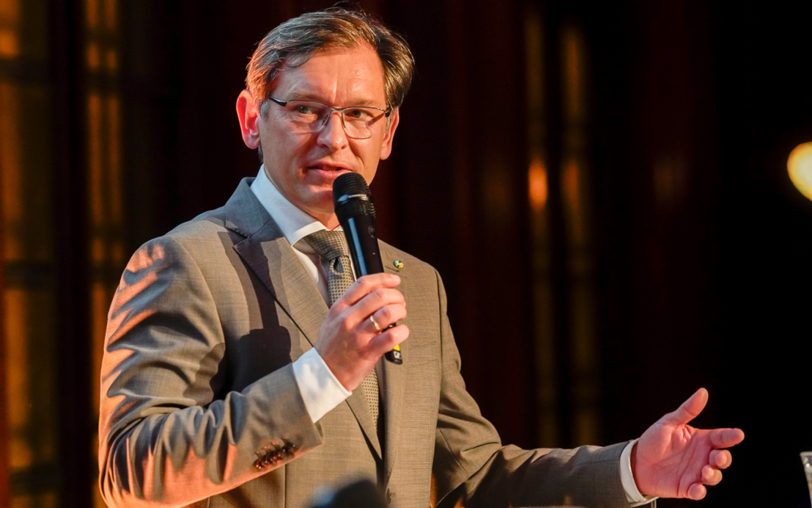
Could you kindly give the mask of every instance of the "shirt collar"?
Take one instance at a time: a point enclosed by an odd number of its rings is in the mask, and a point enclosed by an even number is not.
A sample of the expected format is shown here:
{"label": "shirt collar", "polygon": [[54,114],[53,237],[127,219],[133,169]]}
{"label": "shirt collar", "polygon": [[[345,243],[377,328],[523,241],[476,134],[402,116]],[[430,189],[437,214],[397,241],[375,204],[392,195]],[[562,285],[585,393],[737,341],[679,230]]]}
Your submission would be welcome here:
{"label": "shirt collar", "polygon": [[323,224],[290,202],[278,189],[268,176],[263,165],[262,165],[256,178],[251,185],[251,189],[261,204],[272,217],[289,243],[294,245],[303,238],[314,232],[327,229]]}

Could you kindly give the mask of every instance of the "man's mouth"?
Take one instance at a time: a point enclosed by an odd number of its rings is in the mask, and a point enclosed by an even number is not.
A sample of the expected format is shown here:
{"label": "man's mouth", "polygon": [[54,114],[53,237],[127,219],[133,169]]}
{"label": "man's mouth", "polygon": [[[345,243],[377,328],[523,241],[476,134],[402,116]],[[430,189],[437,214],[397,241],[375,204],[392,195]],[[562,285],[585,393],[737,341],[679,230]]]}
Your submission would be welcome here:
{"label": "man's mouth", "polygon": [[343,173],[352,171],[348,168],[343,166],[336,165],[320,164],[315,164],[306,167],[308,171],[318,171],[328,173],[335,173],[336,177]]}

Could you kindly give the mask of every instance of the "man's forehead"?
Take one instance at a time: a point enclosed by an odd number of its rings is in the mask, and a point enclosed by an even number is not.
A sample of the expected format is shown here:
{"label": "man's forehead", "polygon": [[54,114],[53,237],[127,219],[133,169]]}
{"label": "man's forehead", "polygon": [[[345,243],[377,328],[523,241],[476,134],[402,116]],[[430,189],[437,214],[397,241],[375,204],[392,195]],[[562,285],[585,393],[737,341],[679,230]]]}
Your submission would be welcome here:
{"label": "man's forehead", "polygon": [[294,89],[304,93],[319,93],[337,86],[347,90],[370,94],[385,93],[384,68],[379,56],[372,47],[365,43],[348,47],[332,46],[320,49],[310,54],[306,60],[296,61],[291,64],[286,63],[279,70],[271,89]]}
{"label": "man's forehead", "polygon": [[361,41],[351,45],[330,44],[317,49],[309,53],[296,56],[288,57],[279,68],[280,73],[285,71],[299,68],[306,65],[314,59],[339,59],[349,54],[357,55],[362,54],[366,54],[374,58],[374,60],[380,67],[381,72],[383,73],[383,64],[376,50],[368,43]]}

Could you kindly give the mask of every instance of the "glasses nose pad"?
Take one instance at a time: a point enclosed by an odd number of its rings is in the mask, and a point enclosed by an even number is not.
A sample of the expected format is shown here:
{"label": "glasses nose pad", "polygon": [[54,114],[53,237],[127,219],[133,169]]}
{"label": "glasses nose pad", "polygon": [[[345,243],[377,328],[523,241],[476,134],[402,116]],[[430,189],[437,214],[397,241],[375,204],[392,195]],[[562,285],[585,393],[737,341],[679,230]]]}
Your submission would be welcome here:
{"label": "glasses nose pad", "polygon": [[339,117],[339,121],[341,126],[346,130],[346,126],[344,120],[343,112],[333,109],[326,109],[321,116],[318,123],[319,130],[323,130],[329,123],[332,119],[336,113]]}
{"label": "glasses nose pad", "polygon": [[[327,109],[319,120],[319,125],[317,130],[319,138],[327,139],[348,138],[352,137],[347,133],[347,127],[344,121],[343,111],[334,109]],[[336,123],[330,124],[336,114],[339,118],[335,120]]]}

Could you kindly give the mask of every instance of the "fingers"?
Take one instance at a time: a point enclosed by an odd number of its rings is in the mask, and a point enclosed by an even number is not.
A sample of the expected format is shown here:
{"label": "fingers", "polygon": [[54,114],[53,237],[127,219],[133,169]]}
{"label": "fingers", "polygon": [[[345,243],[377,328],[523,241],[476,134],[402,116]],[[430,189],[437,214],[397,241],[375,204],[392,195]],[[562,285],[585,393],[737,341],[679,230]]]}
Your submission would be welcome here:
{"label": "fingers", "polygon": [[374,333],[380,333],[384,328],[380,326],[378,322],[374,317],[374,313],[368,317],[368,320],[372,327],[373,327]]}
{"label": "fingers", "polygon": [[354,305],[375,290],[382,288],[396,288],[400,283],[400,277],[393,274],[379,273],[364,276],[355,281],[340,299],[334,305],[340,311],[347,307]]}
{"label": "fingers", "polygon": [[699,483],[693,483],[689,488],[686,497],[693,500],[700,500],[704,498],[707,493],[707,489],[703,484]]}
{"label": "fingers", "polygon": [[688,490],[687,497],[694,500],[698,500],[704,498],[707,493],[707,488],[704,486],[714,486],[719,484],[723,478],[723,474],[721,470],[730,466],[732,462],[732,456],[728,450],[711,450],[709,457],[709,464],[704,465],[701,470],[699,482],[691,485]]}
{"label": "fingers", "polygon": [[710,466],[720,469],[725,469],[729,467],[732,463],[732,457],[731,453],[727,450],[712,450],[709,455],[709,462]]}
{"label": "fingers", "polygon": [[686,494],[686,497],[693,500],[698,500],[702,499],[706,496],[707,492],[706,486],[713,486],[717,485],[722,481],[723,475],[719,469],[710,465],[704,465],[700,474],[700,481],[690,485]]}
{"label": "fingers", "polygon": [[684,402],[680,406],[680,407],[666,416],[677,424],[686,424],[698,416],[704,408],[708,400],[708,391],[704,388],[700,388]]}
{"label": "fingers", "polygon": [[408,338],[410,332],[408,327],[404,325],[399,325],[388,329],[377,335],[369,342],[368,346],[373,353],[377,356],[380,356],[393,349],[395,346],[400,344]]}
{"label": "fingers", "polygon": [[406,313],[405,304],[401,306],[401,305],[390,304],[374,311],[367,319],[370,327],[370,332],[379,333],[385,330],[390,326],[394,325],[399,321],[406,317]]}
{"label": "fingers", "polygon": [[743,441],[744,437],[744,434],[742,430],[737,428],[724,428],[720,429],[715,429],[711,431],[710,438],[712,445],[716,448],[729,448]]}
{"label": "fingers", "polygon": [[349,390],[354,390],[374,366],[381,356],[408,337],[410,330],[404,325],[386,328],[406,318],[406,305],[404,295],[395,288],[401,281],[397,275],[381,273],[360,277],[331,307],[314,344],[319,354],[342,385]]}
{"label": "fingers", "polygon": [[384,330],[389,326],[406,317],[406,303],[403,294],[395,288],[401,281],[397,275],[382,274],[362,277],[353,285],[339,301],[336,310],[342,314],[349,327],[358,327],[361,332],[377,334]]}
{"label": "fingers", "polygon": [[401,292],[395,289],[400,282],[400,278],[395,275],[381,273],[360,277],[330,309],[332,314],[346,321],[349,328],[362,327],[368,333],[377,333],[378,331],[369,317],[371,316],[381,330],[393,323],[405,317],[405,300]]}
{"label": "fingers", "polygon": [[[710,450],[708,457],[708,463],[702,466],[700,473],[699,482],[692,484],[689,488],[686,497],[695,500],[703,499],[707,493],[707,488],[704,486],[714,486],[719,484],[723,478],[723,474],[722,470],[727,469],[732,463],[732,455],[730,451],[726,449],[717,449],[715,448]],[[709,432],[711,445],[715,447],[724,448],[735,445],[743,440],[744,436],[743,432],[739,429],[715,429]]]}
{"label": "fingers", "polygon": [[722,479],[722,473],[720,470],[709,465],[705,465],[701,471],[701,481],[703,484],[713,486],[718,484]]}
{"label": "fingers", "polygon": [[[394,347],[407,339],[409,334],[409,329],[404,325],[397,323],[406,317],[405,301],[403,304],[396,303],[387,305],[378,309],[368,316],[364,324],[368,331],[376,335],[369,343],[368,346],[373,353],[377,356],[381,355],[393,349]],[[363,309],[365,297],[359,304]],[[366,311],[360,310],[361,315]],[[375,306],[375,301],[370,304]]]}

